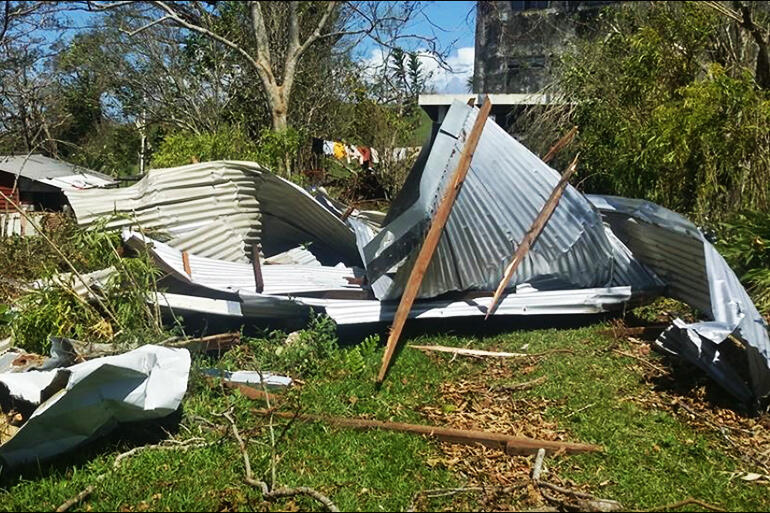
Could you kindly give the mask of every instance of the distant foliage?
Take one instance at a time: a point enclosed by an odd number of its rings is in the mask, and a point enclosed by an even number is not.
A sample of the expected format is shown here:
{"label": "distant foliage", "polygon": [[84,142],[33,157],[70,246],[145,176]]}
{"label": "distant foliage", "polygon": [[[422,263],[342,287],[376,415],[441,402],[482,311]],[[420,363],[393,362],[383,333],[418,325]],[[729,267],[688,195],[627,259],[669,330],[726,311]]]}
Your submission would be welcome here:
{"label": "distant foliage", "polygon": [[722,236],[718,242],[719,250],[741,279],[748,287],[758,307],[766,315],[770,314],[770,214],[766,211],[743,211],[733,216],[726,222],[722,223]]}
{"label": "distant foliage", "polygon": [[166,137],[153,155],[151,162],[153,167],[157,168],[172,167],[190,164],[194,162],[203,162],[217,160],[255,160],[257,155],[257,144],[246,135],[245,131],[236,126],[227,126],[213,133],[206,133],[176,132]]}
{"label": "distant foliage", "polygon": [[697,2],[659,2],[608,9],[604,14],[596,37],[580,41],[561,60],[561,74],[558,85],[573,106],[570,119],[560,128],[562,132],[575,123],[581,128],[579,138],[572,150],[581,152],[580,167],[587,191],[646,198],[679,212],[692,215],[700,222],[717,221],[739,208],[767,209],[770,178],[770,95],[758,87],[748,63],[737,62],[724,52],[721,37],[730,27],[725,17]]}

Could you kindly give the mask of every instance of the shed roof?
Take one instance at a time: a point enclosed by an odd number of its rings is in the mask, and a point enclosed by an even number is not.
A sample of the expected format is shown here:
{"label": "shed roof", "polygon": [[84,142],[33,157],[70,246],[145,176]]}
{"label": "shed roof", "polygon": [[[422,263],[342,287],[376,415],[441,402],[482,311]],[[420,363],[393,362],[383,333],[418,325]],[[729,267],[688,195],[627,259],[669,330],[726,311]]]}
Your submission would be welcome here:
{"label": "shed roof", "polygon": [[105,186],[116,183],[113,177],[61,160],[51,158],[38,154],[22,155],[0,156],[0,171],[6,172],[61,189],[80,189]]}

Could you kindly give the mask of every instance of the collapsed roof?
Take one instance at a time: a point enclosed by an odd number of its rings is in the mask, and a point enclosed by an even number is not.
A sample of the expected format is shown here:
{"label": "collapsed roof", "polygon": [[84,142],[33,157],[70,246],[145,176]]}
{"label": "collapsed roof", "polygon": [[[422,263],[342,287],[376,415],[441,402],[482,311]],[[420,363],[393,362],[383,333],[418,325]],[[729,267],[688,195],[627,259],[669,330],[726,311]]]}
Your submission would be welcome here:
{"label": "collapsed roof", "polygon": [[[314,309],[324,311],[339,324],[391,321],[413,263],[479,110],[455,101],[433,139],[425,146],[403,189],[380,224],[376,215],[354,211],[347,218],[335,202],[319,193],[314,196],[250,163],[224,161],[153,171],[141,182],[127,189],[68,193],[79,222],[88,223],[116,211],[128,216],[113,221],[107,226],[127,228],[138,223],[145,232],[125,232],[126,241],[136,249],[146,248],[168,275],[169,292],[156,297],[161,305],[178,310],[256,319],[294,318]],[[648,202],[603,196],[585,196],[570,186],[514,277],[494,315],[569,314],[601,312],[619,308],[634,300],[661,294],[682,300],[704,314],[704,322],[688,324],[679,319],[657,340],[660,347],[693,362],[741,401],[754,404],[770,396],[770,345],[766,324],[732,270],[694,225],[679,215]],[[418,318],[485,316],[495,288],[518,244],[559,180],[559,174],[488,119],[459,194],[409,317]],[[261,245],[262,254],[291,264],[262,265],[264,289],[258,293],[249,258],[253,244]],[[300,262],[286,255],[303,247],[317,258]],[[167,231],[167,243],[154,241],[146,234],[149,229]]]}

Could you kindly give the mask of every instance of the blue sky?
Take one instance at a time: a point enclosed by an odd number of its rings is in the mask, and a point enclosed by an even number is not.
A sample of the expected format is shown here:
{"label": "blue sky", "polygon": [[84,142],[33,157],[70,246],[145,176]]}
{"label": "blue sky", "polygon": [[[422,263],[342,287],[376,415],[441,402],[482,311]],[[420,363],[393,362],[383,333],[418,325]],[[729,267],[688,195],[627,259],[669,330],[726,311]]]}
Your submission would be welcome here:
{"label": "blue sky", "polygon": [[[475,1],[435,1],[427,3],[424,10],[425,16],[420,16],[411,23],[408,32],[437,38],[440,48],[450,50],[445,62],[451,69],[442,67],[426,53],[421,55],[422,66],[431,76],[428,85],[432,92],[441,93],[463,93],[468,91],[467,83],[473,72],[475,29]],[[365,41],[360,44],[359,54],[361,59],[367,66],[376,67],[382,64],[386,51],[370,41]],[[418,42],[411,50],[424,50]]]}

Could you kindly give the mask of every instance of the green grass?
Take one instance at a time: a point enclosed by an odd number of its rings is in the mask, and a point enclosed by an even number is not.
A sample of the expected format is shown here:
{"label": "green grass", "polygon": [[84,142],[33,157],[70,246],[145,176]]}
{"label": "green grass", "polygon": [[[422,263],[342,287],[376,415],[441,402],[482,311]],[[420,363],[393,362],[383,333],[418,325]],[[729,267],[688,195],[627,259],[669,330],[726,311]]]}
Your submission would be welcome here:
{"label": "green grass", "polygon": [[[418,335],[403,341],[518,351],[525,343],[532,354],[558,348],[571,348],[575,354],[556,353],[542,358],[524,375],[525,362],[511,360],[500,362],[424,354],[407,348],[401,352],[383,388],[377,392],[372,384],[383,350],[371,340],[360,346],[335,348],[327,324],[318,323],[303,336],[299,349],[281,350],[280,336],[254,339],[216,364],[228,368],[269,368],[281,371],[302,367],[304,384],[288,394],[285,404],[298,405],[306,412],[426,423],[420,411],[423,406],[444,406],[439,385],[464,379],[489,380],[489,386],[503,382],[518,383],[546,375],[548,380],[531,389],[513,393],[512,400],[535,400],[532,404],[546,404],[544,416],[567,432],[570,440],[601,444],[606,450],[601,454],[566,456],[547,460],[549,475],[572,480],[600,496],[618,500],[628,508],[649,508],[693,496],[729,509],[768,510],[770,503],[767,487],[728,478],[728,473],[737,470],[749,471],[714,434],[695,431],[672,414],[639,400],[652,397],[652,384],[643,379],[639,362],[604,350],[612,341],[600,332],[606,324],[570,329],[519,330],[481,335]],[[0,495],[0,508],[14,510],[51,510],[90,484],[97,486],[92,496],[74,510],[213,510],[318,509],[319,505],[303,497],[264,503],[259,492],[243,483],[243,461],[229,432],[205,428],[198,416],[224,426],[228,423],[212,414],[232,408],[243,437],[250,439],[249,452],[256,477],[267,479],[270,465],[269,434],[266,420],[251,411],[262,405],[208,383],[194,370],[180,424],[172,433],[178,440],[200,435],[215,445],[186,452],[147,450],[125,460],[119,469],[98,483],[95,477],[109,469],[117,453],[168,436],[154,424],[124,428],[114,434],[58,461],[25,469],[21,475],[6,477]],[[276,421],[278,463],[277,482],[284,486],[312,486],[330,496],[342,510],[405,510],[418,490],[464,485],[465,480],[440,463],[441,449],[437,443],[412,435],[387,432],[359,432],[318,424],[294,423],[281,437],[286,421]],[[474,500],[464,497],[434,499],[432,508],[457,508],[477,505],[452,501]],[[487,373],[490,365],[511,366],[509,374]],[[662,366],[659,355],[647,357]],[[195,366],[213,363],[199,360]],[[466,323],[464,332],[474,330]]]}

